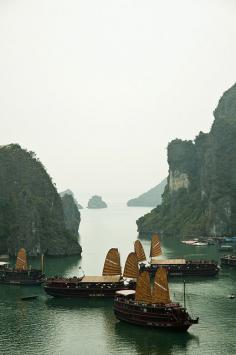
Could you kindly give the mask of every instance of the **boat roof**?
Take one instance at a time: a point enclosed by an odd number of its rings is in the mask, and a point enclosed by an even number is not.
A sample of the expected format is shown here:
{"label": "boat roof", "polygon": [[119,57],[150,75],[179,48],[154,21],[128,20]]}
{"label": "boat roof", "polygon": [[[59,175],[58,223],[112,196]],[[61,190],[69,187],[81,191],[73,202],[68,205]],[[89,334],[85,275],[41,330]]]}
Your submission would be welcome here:
{"label": "boat roof", "polygon": [[8,262],[6,262],[0,261],[0,266],[7,265],[10,263]]}
{"label": "boat roof", "polygon": [[155,259],[152,258],[151,260],[151,264],[160,265],[171,265],[176,264],[180,265],[182,264],[186,264],[186,260],[184,259],[167,259],[163,260]]}
{"label": "boat roof", "polygon": [[124,297],[135,294],[135,290],[120,290],[115,292],[117,293],[115,294],[119,295],[126,296]]}
{"label": "boat roof", "polygon": [[121,277],[120,275],[116,275],[112,276],[109,275],[105,276],[84,276],[82,280],[80,281],[83,283],[87,283],[85,282],[92,283],[116,283],[120,282]]}

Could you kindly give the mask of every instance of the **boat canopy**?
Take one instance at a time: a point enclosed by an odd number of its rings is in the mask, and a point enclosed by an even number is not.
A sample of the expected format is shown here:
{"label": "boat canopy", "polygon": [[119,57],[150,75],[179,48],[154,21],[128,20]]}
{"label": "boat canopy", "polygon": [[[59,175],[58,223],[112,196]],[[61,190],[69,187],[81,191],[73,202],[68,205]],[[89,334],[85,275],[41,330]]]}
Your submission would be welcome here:
{"label": "boat canopy", "polygon": [[139,241],[141,240],[136,240],[134,244],[134,250],[137,256],[138,260],[138,262],[145,261],[146,261],[146,256],[141,242]]}
{"label": "boat canopy", "polygon": [[18,253],[17,256],[16,265],[16,269],[19,270],[26,270],[28,269],[27,262],[26,250],[23,248],[21,248]]}
{"label": "boat canopy", "polygon": [[156,257],[163,254],[162,253],[159,237],[156,233],[152,235],[151,243],[150,256],[151,257]]}
{"label": "boat canopy", "polygon": [[139,277],[137,281],[135,297],[135,301],[149,304],[152,303],[151,286],[150,281],[150,277],[148,272],[146,271],[144,271]]}
{"label": "boat canopy", "polygon": [[127,296],[135,294],[136,291],[134,290],[119,290],[121,291],[116,291],[116,294],[119,295],[127,297]]}
{"label": "boat canopy", "polygon": [[133,252],[131,252],[128,256],[125,264],[123,276],[129,278],[138,278],[139,274],[138,260],[137,255]]}
{"label": "boat canopy", "polygon": [[184,259],[167,259],[163,260],[151,259],[151,264],[154,265],[177,265],[175,264],[179,265],[186,264],[186,260]]}
{"label": "boat canopy", "polygon": [[120,282],[120,276],[118,275],[114,275],[116,276],[84,276],[82,280],[79,282],[84,283],[116,283]]}
{"label": "boat canopy", "polygon": [[102,275],[105,276],[109,276],[122,275],[120,260],[120,255],[117,248],[111,248],[108,252],[105,259],[103,271]]}
{"label": "boat canopy", "polygon": [[152,303],[160,303],[167,304],[171,303],[169,292],[168,282],[167,277],[167,273],[165,268],[159,268],[156,273],[155,275],[154,284],[152,295]]}

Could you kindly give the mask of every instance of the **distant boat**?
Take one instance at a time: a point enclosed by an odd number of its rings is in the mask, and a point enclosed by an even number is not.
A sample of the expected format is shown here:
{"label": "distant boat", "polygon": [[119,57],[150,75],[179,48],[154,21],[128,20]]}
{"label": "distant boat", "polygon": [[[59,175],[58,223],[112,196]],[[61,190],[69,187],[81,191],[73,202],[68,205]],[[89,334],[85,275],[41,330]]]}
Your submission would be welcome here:
{"label": "distant boat", "polygon": [[21,300],[26,301],[36,299],[39,297],[37,295],[33,295],[31,296],[21,297]]}
{"label": "distant boat", "polygon": [[136,280],[139,274],[138,261],[136,254],[132,253],[129,254],[126,261],[123,276],[122,274],[120,260],[120,255],[117,248],[113,248],[108,251],[104,264],[102,276],[88,276],[84,275],[78,279],[77,277],[69,278],[55,277],[46,279],[44,289],[47,294],[56,297],[68,297],[77,298],[86,297],[84,298],[93,297],[114,297],[116,291],[123,289],[135,289],[136,285]]}
{"label": "distant boat", "polygon": [[231,294],[227,297],[230,299],[234,299],[235,297],[235,295],[233,294]]}
{"label": "distant boat", "polygon": [[229,251],[233,250],[233,246],[231,245],[224,244],[220,246],[219,250],[222,251]]}
{"label": "distant boat", "polygon": [[[160,259],[158,258],[162,253],[160,242],[159,238],[157,234],[153,234],[151,242],[150,258],[150,262],[147,262],[145,255],[145,262],[140,263],[140,267],[141,271],[148,270],[153,276],[160,267],[166,268],[169,276],[215,276],[219,271],[219,267],[217,262],[209,260],[187,260],[183,258],[173,259]],[[142,245],[139,240],[134,243],[139,243],[139,249],[141,250]],[[135,246],[135,250],[138,250],[137,246]]]}
{"label": "distant boat", "polygon": [[185,331],[192,325],[198,323],[199,318],[194,319],[189,316],[184,304],[184,307],[177,303],[173,303],[170,299],[166,269],[160,268],[156,271],[153,289],[151,288],[150,277],[147,271],[144,271],[139,277],[137,283],[136,291],[132,290],[122,290],[116,292],[114,303],[114,312],[117,319],[130,323],[151,328],[157,328],[179,330]]}
{"label": "distant boat", "polygon": [[206,242],[196,242],[192,245],[197,246],[205,246],[209,244]]}
{"label": "distant boat", "polygon": [[33,269],[30,267],[28,267],[26,252],[24,248],[21,248],[18,253],[15,267],[13,267],[7,262],[0,262],[0,283],[19,285],[40,285],[44,280],[44,275],[41,270]]}
{"label": "distant boat", "polygon": [[220,258],[221,262],[221,265],[226,266],[236,266],[236,255],[226,255]]}

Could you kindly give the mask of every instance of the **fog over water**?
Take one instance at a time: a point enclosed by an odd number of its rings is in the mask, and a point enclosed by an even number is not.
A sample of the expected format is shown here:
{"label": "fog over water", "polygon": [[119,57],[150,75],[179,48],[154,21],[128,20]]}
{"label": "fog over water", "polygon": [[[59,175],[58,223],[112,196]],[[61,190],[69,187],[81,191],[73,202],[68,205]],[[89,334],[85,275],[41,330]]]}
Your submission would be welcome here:
{"label": "fog over water", "polygon": [[92,194],[101,194],[106,202],[115,201],[127,201],[159,183],[167,175],[166,146],[173,138],[194,139],[200,130],[208,132],[214,119],[212,113],[222,93],[234,83],[236,78],[236,26],[235,22],[236,4],[234,0],[171,0],[167,1],[153,0],[89,0],[85,1],[73,0],[0,0],[0,7],[0,144],[19,143],[22,147],[35,151],[58,187],[59,191],[70,188],[83,205]]}

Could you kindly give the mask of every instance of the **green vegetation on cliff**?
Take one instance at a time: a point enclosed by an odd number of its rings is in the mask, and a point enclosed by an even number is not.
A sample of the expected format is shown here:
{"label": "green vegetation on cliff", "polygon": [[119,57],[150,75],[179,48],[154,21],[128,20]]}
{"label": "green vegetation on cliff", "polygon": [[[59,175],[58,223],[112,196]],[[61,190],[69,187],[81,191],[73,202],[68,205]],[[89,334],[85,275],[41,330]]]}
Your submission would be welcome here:
{"label": "green vegetation on cliff", "polygon": [[137,198],[132,199],[127,202],[127,206],[132,207],[140,206],[145,207],[154,207],[160,204],[161,204],[162,199],[162,195],[168,179],[164,179],[157,185],[151,189],[137,197]]}
{"label": "green vegetation on cliff", "polygon": [[72,194],[68,194],[66,193],[61,197],[62,201],[63,209],[65,221],[66,229],[70,231],[71,232],[73,236],[78,237],[78,231],[80,223],[81,218],[80,217],[80,213],[77,206]]}
{"label": "green vegetation on cliff", "polygon": [[24,247],[29,255],[36,255],[42,253],[49,255],[68,255],[81,253],[81,249],[77,237],[66,228],[61,199],[51,179],[43,165],[38,159],[33,152],[28,152],[16,144],[9,145],[0,147],[0,249],[0,253],[8,253],[14,256],[20,248]]}
{"label": "green vegetation on cliff", "polygon": [[184,236],[189,235],[193,236],[206,235],[236,235],[236,114],[236,84],[227,91],[226,91],[220,100],[217,108],[214,112],[215,119],[210,132],[207,134],[201,132],[196,138],[194,142],[190,141],[184,141],[177,139],[171,142],[168,146],[168,155],[169,173],[167,185],[164,192],[162,204],[137,221],[138,229],[140,235],[147,236],[154,231],[158,231],[161,235]]}

